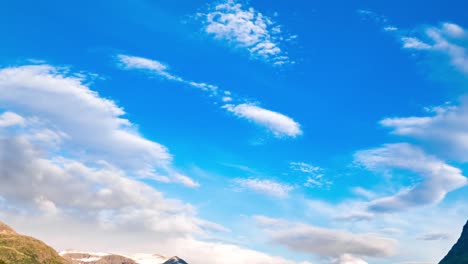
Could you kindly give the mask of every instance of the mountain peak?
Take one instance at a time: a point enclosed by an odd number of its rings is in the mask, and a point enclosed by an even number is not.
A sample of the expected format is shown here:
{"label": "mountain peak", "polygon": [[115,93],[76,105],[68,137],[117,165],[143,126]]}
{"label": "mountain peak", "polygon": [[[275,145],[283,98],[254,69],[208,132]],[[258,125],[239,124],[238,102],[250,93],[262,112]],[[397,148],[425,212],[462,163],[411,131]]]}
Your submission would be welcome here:
{"label": "mountain peak", "polygon": [[439,264],[453,264],[468,263],[468,222],[467,222],[464,227],[461,235],[459,239],[449,252]]}
{"label": "mountain peak", "polygon": [[176,256],[175,256],[171,258],[162,264],[188,264],[188,263]]}
{"label": "mountain peak", "polygon": [[0,234],[6,235],[5,234],[15,235],[17,234],[12,228],[0,221]]}

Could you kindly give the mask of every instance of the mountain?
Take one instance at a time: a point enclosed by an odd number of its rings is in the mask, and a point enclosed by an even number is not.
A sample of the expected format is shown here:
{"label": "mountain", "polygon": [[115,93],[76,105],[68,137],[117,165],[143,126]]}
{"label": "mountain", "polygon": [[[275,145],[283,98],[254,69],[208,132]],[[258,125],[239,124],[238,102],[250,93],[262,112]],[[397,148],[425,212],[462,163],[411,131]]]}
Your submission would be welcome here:
{"label": "mountain", "polygon": [[163,263],[164,264],[188,264],[188,263],[181,259],[177,257],[174,257],[170,259]]}
{"label": "mountain", "polygon": [[457,242],[452,248],[449,252],[439,264],[467,264],[468,262],[468,222],[467,222],[463,229],[461,236]]}
{"label": "mountain", "polygon": [[59,253],[63,258],[67,260],[72,264],[80,264],[84,263],[91,264],[138,264],[134,260],[123,256],[111,254],[101,253],[89,253],[73,251],[64,251]]}
{"label": "mountain", "polygon": [[67,250],[59,253],[62,257],[69,261],[72,264],[189,264],[178,257],[174,257],[170,259],[161,256],[156,254],[139,254],[130,256],[126,256],[107,253],[95,253],[83,252],[72,250]]}
{"label": "mountain", "polygon": [[0,264],[70,264],[69,262],[58,255],[56,251],[41,241],[31,237],[21,235],[17,233],[11,228],[0,221]]}
{"label": "mountain", "polygon": [[185,261],[177,257],[169,259],[156,254],[139,254],[130,256],[126,256],[107,253],[93,253],[70,250],[58,253],[53,249],[41,241],[34,238],[18,234],[10,227],[0,221],[0,264],[188,264]]}

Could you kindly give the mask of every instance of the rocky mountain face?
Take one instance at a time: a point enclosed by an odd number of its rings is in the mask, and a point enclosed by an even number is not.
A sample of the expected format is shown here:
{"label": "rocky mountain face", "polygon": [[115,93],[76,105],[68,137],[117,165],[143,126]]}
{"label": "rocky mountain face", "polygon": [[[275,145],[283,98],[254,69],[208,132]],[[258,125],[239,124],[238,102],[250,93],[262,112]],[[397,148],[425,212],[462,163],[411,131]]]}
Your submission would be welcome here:
{"label": "rocky mountain face", "polygon": [[11,228],[0,221],[0,264],[41,264],[45,263],[50,264],[69,264],[68,261],[58,255],[56,251],[42,242],[34,238],[18,234]]}
{"label": "rocky mountain face", "polygon": [[447,255],[439,264],[463,264],[468,263],[468,221],[467,223],[463,229],[461,236],[457,242],[452,248]]}

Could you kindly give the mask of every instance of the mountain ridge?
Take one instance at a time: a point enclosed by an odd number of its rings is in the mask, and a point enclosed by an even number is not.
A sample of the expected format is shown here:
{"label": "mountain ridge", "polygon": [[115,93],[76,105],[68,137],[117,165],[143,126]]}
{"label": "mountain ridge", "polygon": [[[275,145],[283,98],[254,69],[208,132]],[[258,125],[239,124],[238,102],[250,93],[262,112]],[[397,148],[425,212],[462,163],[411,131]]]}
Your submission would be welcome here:
{"label": "mountain ridge", "polygon": [[32,237],[27,236],[16,233],[12,228],[0,221],[0,264],[70,264],[70,263],[58,255],[56,251],[41,241]]}
{"label": "mountain ridge", "polygon": [[43,242],[35,238],[19,234],[12,228],[6,224],[0,221],[0,264],[189,264],[177,256],[175,256],[169,259],[157,254],[137,254],[132,256],[128,256],[109,253],[94,253],[72,250],[62,251],[59,253]]}
{"label": "mountain ridge", "polygon": [[451,249],[448,253],[439,263],[440,264],[463,264],[468,263],[468,220],[467,222],[463,228],[460,238],[458,240]]}

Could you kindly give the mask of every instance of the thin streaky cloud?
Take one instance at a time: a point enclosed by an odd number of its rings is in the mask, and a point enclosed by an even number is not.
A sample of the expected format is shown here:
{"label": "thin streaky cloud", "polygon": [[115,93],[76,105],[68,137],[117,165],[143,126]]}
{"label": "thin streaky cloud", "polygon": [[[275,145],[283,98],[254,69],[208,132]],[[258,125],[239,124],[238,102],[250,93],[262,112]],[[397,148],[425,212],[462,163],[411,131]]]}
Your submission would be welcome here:
{"label": "thin streaky cloud", "polygon": [[256,124],[264,128],[278,138],[290,137],[295,138],[303,133],[301,129],[300,124],[289,117],[283,114],[270,110],[261,107],[250,103],[238,103],[246,100],[241,98],[237,98],[233,96],[231,91],[220,89],[218,86],[202,82],[197,82],[189,81],[182,77],[176,75],[169,72],[169,66],[158,61],[141,57],[119,54],[117,57],[119,67],[125,70],[138,70],[145,71],[171,81],[175,81],[199,89],[208,93],[219,102],[224,103],[221,107],[236,116]]}
{"label": "thin streaky cloud", "polygon": [[254,178],[244,179],[238,178],[234,179],[234,183],[236,183],[241,189],[245,189],[269,196],[279,198],[285,198],[290,194],[288,193],[294,189],[294,187],[288,184],[282,183],[267,179],[260,179]]}

